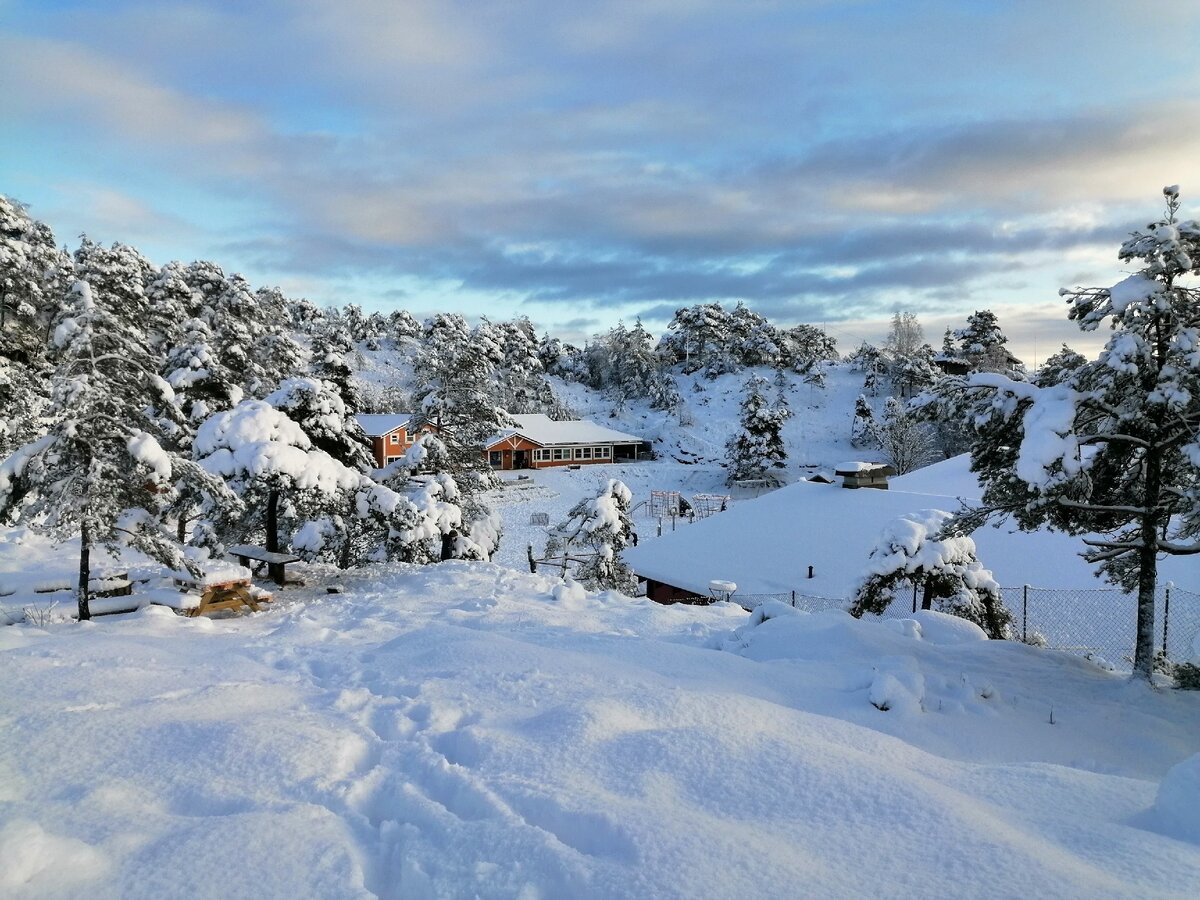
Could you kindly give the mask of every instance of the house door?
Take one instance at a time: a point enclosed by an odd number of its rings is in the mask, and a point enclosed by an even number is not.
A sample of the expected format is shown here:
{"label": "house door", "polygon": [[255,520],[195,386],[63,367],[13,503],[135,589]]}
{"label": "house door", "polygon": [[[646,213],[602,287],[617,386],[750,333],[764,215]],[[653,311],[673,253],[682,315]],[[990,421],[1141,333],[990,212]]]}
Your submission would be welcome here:
{"label": "house door", "polygon": [[514,450],[513,455],[513,469],[524,469],[529,467],[528,456],[528,452],[525,450]]}

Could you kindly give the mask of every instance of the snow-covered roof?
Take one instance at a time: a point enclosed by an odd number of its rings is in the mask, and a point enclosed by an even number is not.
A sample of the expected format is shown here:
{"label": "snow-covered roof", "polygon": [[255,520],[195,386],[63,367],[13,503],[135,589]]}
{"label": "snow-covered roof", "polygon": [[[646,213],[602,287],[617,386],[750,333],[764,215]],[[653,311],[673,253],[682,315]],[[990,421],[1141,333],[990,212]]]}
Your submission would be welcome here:
{"label": "snow-covered roof", "polygon": [[517,434],[544,446],[596,444],[622,444],[641,443],[641,438],[601,426],[586,420],[568,420],[556,421],[543,414],[520,414],[509,416],[517,423],[517,428],[509,428],[489,438],[487,446],[491,446],[499,441]]}
{"label": "snow-covered roof", "polygon": [[356,415],[355,418],[367,435],[372,437],[383,436],[400,427],[406,426],[413,417],[411,413],[395,413],[393,414],[364,414]]}
{"label": "snow-covered roof", "polygon": [[883,469],[888,467],[885,463],[877,462],[852,461],[838,463],[835,467],[835,474],[841,475],[851,473],[868,472]]}
{"label": "snow-covered roof", "polygon": [[[845,490],[838,486],[799,482],[753,500],[733,504],[726,511],[653,539],[647,536],[637,546],[623,551],[623,556],[640,577],[649,578],[706,596],[713,579],[736,581],[740,595],[795,592],[831,598],[849,598],[866,567],[868,556],[885,527],[901,516],[929,508],[955,512],[960,506],[958,497],[977,497],[982,493],[963,456],[892,480],[890,490]],[[972,534],[981,562],[1004,588],[1027,584],[1045,588],[1090,589],[1106,586],[1095,579],[1095,568],[1077,555],[1084,548],[1079,538],[1046,530],[1024,534],[1008,523],[999,528],[985,526]],[[1160,560],[1160,577],[1189,590],[1200,590],[1200,568],[1186,557]],[[910,492],[910,487],[936,486],[936,493]],[[813,565],[814,577],[808,579],[808,567]]]}

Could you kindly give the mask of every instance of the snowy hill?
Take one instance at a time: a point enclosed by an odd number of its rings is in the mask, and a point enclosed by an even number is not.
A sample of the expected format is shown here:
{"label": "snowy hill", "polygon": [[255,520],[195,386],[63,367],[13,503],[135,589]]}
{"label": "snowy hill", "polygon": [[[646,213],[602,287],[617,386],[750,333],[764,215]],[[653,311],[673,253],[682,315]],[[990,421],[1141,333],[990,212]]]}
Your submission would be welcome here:
{"label": "snowy hill", "polygon": [[1198,695],[1154,691],[1061,654],[987,640],[934,614],[913,622],[863,623],[836,612],[809,616],[778,608],[750,619],[737,607],[679,608],[582,590],[488,564],[451,563],[418,569],[398,565],[345,574],[309,567],[310,588],[289,590],[269,613],[213,621],[182,619],[160,608],[83,625],[0,628],[0,774],[0,892],[7,896],[516,897],[1187,896],[1200,880],[1200,824],[1175,797],[1196,773],[1184,764],[1200,730]]}

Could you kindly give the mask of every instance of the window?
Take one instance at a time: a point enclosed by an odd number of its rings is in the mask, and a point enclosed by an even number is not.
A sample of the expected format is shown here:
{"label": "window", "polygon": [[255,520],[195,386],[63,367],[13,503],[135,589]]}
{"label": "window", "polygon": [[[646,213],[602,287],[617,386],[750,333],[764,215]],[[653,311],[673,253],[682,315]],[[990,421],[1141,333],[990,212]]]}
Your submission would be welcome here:
{"label": "window", "polygon": [[493,467],[500,467],[502,464],[502,455],[501,451],[489,451],[489,464]]}
{"label": "window", "polygon": [[570,460],[570,453],[569,449],[559,448],[553,448],[553,460]]}
{"label": "window", "polygon": [[610,447],[606,446],[595,448],[595,454],[596,458],[606,459],[610,458]]}
{"label": "window", "polygon": [[592,447],[586,447],[578,448],[576,452],[576,458],[581,459],[590,460],[592,457]]}
{"label": "window", "polygon": [[397,433],[393,433],[389,436],[390,438],[390,444],[399,444],[399,437]]}
{"label": "window", "polygon": [[410,444],[414,443],[415,434],[410,433],[406,432],[405,441],[406,444]]}
{"label": "window", "polygon": [[550,451],[547,449],[535,449],[533,452],[533,459],[536,461],[546,461],[550,460]]}

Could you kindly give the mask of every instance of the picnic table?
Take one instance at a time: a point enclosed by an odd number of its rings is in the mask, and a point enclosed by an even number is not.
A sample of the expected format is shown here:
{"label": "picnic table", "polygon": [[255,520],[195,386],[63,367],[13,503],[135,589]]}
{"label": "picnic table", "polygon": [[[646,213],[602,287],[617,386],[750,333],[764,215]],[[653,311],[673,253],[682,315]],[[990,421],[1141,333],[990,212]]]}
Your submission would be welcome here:
{"label": "picnic table", "polygon": [[286,584],[285,569],[286,564],[302,561],[300,557],[292,554],[271,552],[261,547],[253,545],[237,545],[229,548],[228,552],[238,558],[239,563],[244,567],[251,568],[251,560],[258,564],[254,569],[259,570],[265,564],[267,568],[268,577],[278,585],[282,586]]}
{"label": "picnic table", "polygon": [[226,609],[236,609],[244,606],[255,612],[260,611],[260,603],[271,602],[271,595],[254,586],[248,573],[230,567],[195,576],[185,572],[172,572],[173,579],[179,590],[161,589],[145,592],[151,603],[168,606],[190,617]]}

